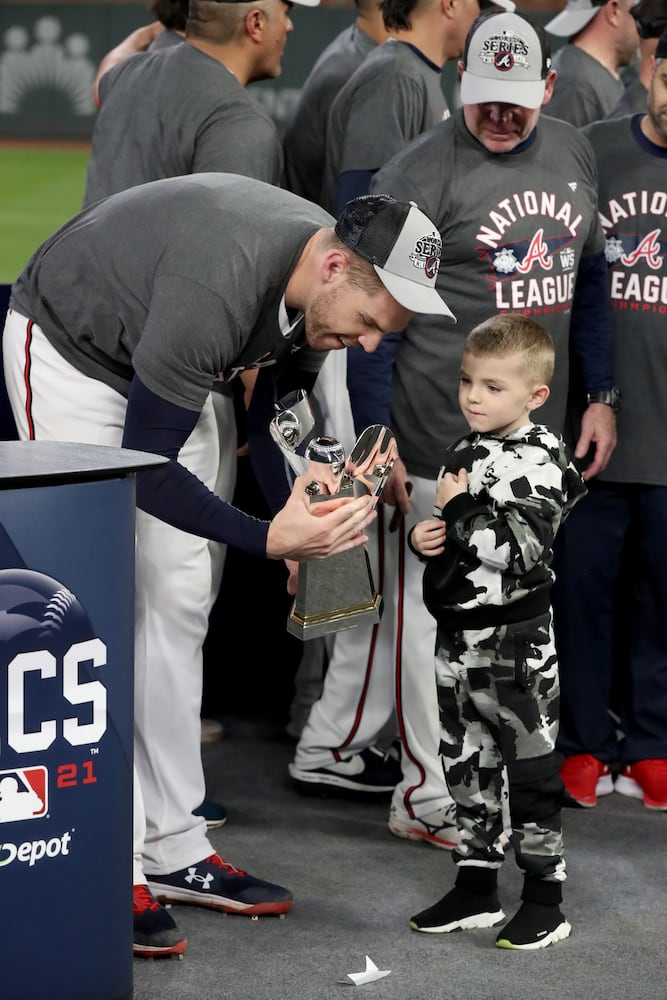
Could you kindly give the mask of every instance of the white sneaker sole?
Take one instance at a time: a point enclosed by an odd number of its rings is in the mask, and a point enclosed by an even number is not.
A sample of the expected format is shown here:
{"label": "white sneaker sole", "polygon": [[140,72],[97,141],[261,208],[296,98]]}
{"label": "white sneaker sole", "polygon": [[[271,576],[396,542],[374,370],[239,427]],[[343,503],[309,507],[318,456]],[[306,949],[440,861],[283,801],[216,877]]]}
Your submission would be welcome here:
{"label": "white sneaker sole", "polygon": [[230,913],[252,916],[271,915],[282,915],[293,908],[293,900],[274,902],[245,903],[235,899],[217,895],[206,895],[202,892],[185,888],[165,885],[158,882],[152,882],[149,877],[148,884],[155,897],[163,904],[182,903]]}
{"label": "white sneaker sole", "polygon": [[433,927],[426,927],[417,925],[411,921],[410,924],[411,929],[424,933],[438,934],[447,933],[459,930],[480,929],[492,927],[498,924],[505,919],[505,913],[501,910],[493,912],[488,912],[471,915],[449,923]]}
{"label": "white sneaker sole", "polygon": [[392,792],[396,785],[376,785],[364,784],[362,780],[354,780],[341,774],[337,774],[329,770],[323,770],[311,771],[299,769],[292,764],[288,764],[288,772],[290,776],[297,784],[325,786],[370,794],[376,793],[385,795]]}
{"label": "white sneaker sole", "polygon": [[436,834],[429,833],[427,829],[417,823],[403,823],[396,820],[390,819],[388,823],[388,829],[394,836],[407,840],[418,841],[443,850],[452,851],[458,844],[458,831],[456,827],[445,827]]}
{"label": "white sneaker sole", "polygon": [[526,944],[515,944],[505,939],[499,938],[496,942],[496,946],[502,949],[513,950],[539,950],[556,943],[569,937],[572,928],[568,921],[563,921],[556,929],[537,941]]}
{"label": "white sneaker sole", "polygon": [[605,774],[598,779],[595,790],[596,800],[593,802],[585,802],[580,799],[576,799],[570,792],[566,791],[570,798],[580,806],[584,808],[593,808],[597,803],[597,798],[610,794],[616,789],[611,774]]}
{"label": "white sneaker sole", "polygon": [[638,783],[632,778],[620,774],[615,783],[614,790],[625,796],[643,800],[644,804],[646,808],[658,811],[667,811],[667,805],[648,804],[644,791]]}

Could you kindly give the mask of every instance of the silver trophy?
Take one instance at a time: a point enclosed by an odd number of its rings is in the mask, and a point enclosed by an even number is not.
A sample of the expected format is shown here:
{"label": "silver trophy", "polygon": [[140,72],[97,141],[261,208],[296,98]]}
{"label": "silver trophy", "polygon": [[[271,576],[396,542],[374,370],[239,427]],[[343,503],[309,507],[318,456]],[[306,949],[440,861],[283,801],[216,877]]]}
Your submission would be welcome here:
{"label": "silver trophy", "polygon": [[[317,434],[317,421],[304,390],[299,390],[275,403],[276,415],[270,425],[271,434],[291,467],[298,475],[310,477],[305,493],[314,516],[328,509],[327,500],[365,495],[380,496],[397,456],[397,449],[393,433],[384,425],[373,425],[363,430],[346,460],[343,446],[335,438]],[[357,547],[322,560],[300,563],[296,596],[288,618],[287,631],[305,640],[363,624],[374,624],[380,621],[383,608],[382,597],[375,589],[367,553],[363,546]]]}

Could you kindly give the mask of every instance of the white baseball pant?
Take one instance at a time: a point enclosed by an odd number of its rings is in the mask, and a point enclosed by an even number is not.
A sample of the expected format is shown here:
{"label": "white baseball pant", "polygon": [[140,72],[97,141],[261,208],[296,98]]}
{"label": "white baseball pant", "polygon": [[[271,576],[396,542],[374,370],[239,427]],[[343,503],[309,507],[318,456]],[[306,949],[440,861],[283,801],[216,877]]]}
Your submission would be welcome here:
{"label": "white baseball pant", "polygon": [[[384,613],[378,626],[359,626],[336,633],[321,698],[314,704],[296,749],[294,763],[300,769],[312,769],[329,765],[373,744],[379,732],[389,724],[394,710],[402,743],[402,780],[394,791],[393,804],[413,818],[425,815],[451,803],[439,754],[439,719],[435,673],[435,621],[427,611],[422,598],[423,565],[408,548],[405,539],[413,523],[431,516],[435,493],[435,481],[412,476],[411,512],[396,532],[388,531],[394,508],[381,505],[378,518],[368,530],[369,540],[368,550],[376,588],[384,596]],[[327,416],[333,434],[345,444],[353,426],[346,384],[346,351],[330,353],[316,382],[315,394]]]}
{"label": "white baseball pant", "polygon": [[[201,759],[200,714],[202,687],[202,646],[207,630],[212,591],[212,566],[208,540],[178,530],[138,509],[136,527],[134,763],[142,794],[135,794],[134,840],[135,882],[141,882],[139,855],[147,872],[166,875],[213,854],[204,819],[191,813],[204,799],[205,786]],[[3,336],[4,368],[8,394],[20,438],[30,438],[26,410],[26,357],[30,363],[31,412],[35,439],[69,441],[121,447],[127,401],[121,394],[78,371],[52,347],[39,327],[26,319],[9,309]],[[196,426],[179,455],[179,460],[212,489],[221,479],[221,436],[210,395]],[[236,465],[236,435],[231,400],[227,400],[231,422],[223,456]],[[139,808],[143,796],[145,818]]]}

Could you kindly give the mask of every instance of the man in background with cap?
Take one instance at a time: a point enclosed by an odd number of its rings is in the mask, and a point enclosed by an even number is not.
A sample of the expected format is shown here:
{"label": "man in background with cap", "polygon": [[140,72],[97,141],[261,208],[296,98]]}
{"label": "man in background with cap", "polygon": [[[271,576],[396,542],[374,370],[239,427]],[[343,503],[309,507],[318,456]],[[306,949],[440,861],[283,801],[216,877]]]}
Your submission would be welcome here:
{"label": "man in background with cap", "polygon": [[[571,801],[586,807],[596,806],[598,796],[614,791],[641,799],[648,809],[667,811],[667,654],[664,637],[664,618],[667,605],[667,450],[663,441],[667,422],[667,345],[665,340],[667,305],[667,259],[665,254],[667,191],[667,34],[665,30],[658,41],[649,85],[647,114],[596,123],[583,130],[594,150],[599,176],[599,207],[604,230],[614,322],[614,351],[620,398],[617,448],[563,531],[558,552],[554,598],[557,640],[561,664],[561,727],[557,746],[565,756],[561,776]],[[618,579],[624,581],[621,602],[616,595]],[[623,637],[619,642],[617,614],[622,621]]]}
{"label": "man in background with cap", "polygon": [[[321,53],[301,88],[299,98],[286,125],[283,141],[285,168],[284,186],[292,192],[320,205],[325,161],[327,119],[332,102],[342,87],[370,53],[388,37],[378,0],[355,0],[356,17],[353,23],[342,31]],[[319,696],[330,653],[332,636],[311,638],[304,646],[294,678],[294,689],[286,732],[293,739],[298,740],[312,704]],[[338,419],[338,428],[331,428],[331,436],[345,435]],[[327,374],[336,362],[334,356],[330,356],[326,364]],[[315,391],[318,402],[324,378],[320,378]]]}
{"label": "man in background with cap", "polygon": [[[370,54],[342,88],[332,105],[326,132],[326,156],[322,204],[335,214],[350,196],[366,193],[377,170],[413,139],[448,116],[440,74],[447,61],[461,56],[469,27],[488,0],[383,0],[381,10],[390,38]],[[387,799],[402,775],[392,752],[378,754],[373,737],[389,744],[394,690],[401,691],[401,667],[390,655],[379,658],[367,653],[376,629],[355,630],[355,634],[336,634],[320,701],[313,705],[288,771],[300,790]],[[434,744],[423,756],[418,738],[407,748],[403,739],[403,768],[414,773],[414,780],[427,801],[428,818],[422,809],[423,823],[416,829],[409,814],[394,815],[390,829],[399,836],[418,837],[437,847],[452,849],[456,832],[453,801],[448,793]],[[331,400],[323,403],[340,435],[352,420],[357,434],[372,423],[389,423],[389,390],[374,378],[374,369],[358,357],[347,357],[347,372],[326,381],[335,359],[328,362],[322,385],[332,384]],[[433,733],[437,728],[434,680],[432,676],[431,725],[423,725],[424,702],[420,691],[414,725],[407,723],[412,733]],[[412,716],[410,693],[405,693],[397,710],[407,718]],[[512,0],[499,0],[496,8],[515,9]],[[340,392],[340,384],[348,385],[351,414],[346,393]],[[365,663],[365,670],[353,668],[354,663]],[[359,727],[359,718],[364,715],[363,735]],[[392,616],[385,604],[385,618]]]}
{"label": "man in background with cap", "polygon": [[648,88],[653,72],[655,55],[659,37],[667,26],[667,0],[641,0],[631,8],[631,13],[636,22],[639,38],[639,65],[638,72],[626,86],[623,95],[608,117],[613,118],[630,114],[645,113],[647,104]]}
{"label": "man in background with cap", "polygon": [[[501,11],[484,14],[471,28],[460,68],[462,108],[446,121],[411,143],[375,175],[371,190],[413,201],[438,222],[444,244],[439,279],[458,322],[415,318],[402,334],[391,366],[383,356],[384,381],[392,387],[389,424],[395,432],[400,455],[383,495],[404,514],[406,530],[431,514],[440,454],[439,442],[456,440],[468,431],[456,404],[462,343],[470,329],[494,313],[521,312],[534,318],[548,330],[555,344],[556,366],[549,399],[544,407],[544,422],[560,431],[565,417],[570,359],[581,369],[590,404],[584,414],[576,450],[579,458],[594,453],[585,474],[588,479],[607,464],[616,438],[613,408],[598,398],[612,389],[611,340],[612,327],[604,253],[604,238],[598,217],[595,166],[589,143],[574,127],[539,114],[551,95],[554,79],[545,33],[521,14]],[[399,608],[394,635],[387,637],[380,622],[376,645],[383,643],[402,661],[403,683],[423,687],[425,703],[432,696],[435,624],[423,605],[421,565],[406,553],[403,531],[385,534],[385,561],[400,566],[400,573],[385,572],[385,581],[395,580],[395,593],[384,592],[386,603]],[[529,774],[511,774],[511,806],[519,816],[533,793],[541,800],[546,821],[562,791],[555,754],[551,755]],[[403,780],[394,791],[391,814],[409,815],[417,829],[422,811],[428,809],[420,785]],[[542,906],[556,906],[564,871],[525,883],[523,896]],[[429,926],[420,920],[417,929],[440,933],[468,923],[443,927],[432,912]],[[422,732],[407,737],[437,747],[438,735]],[[546,928],[535,926],[529,947],[539,947]]]}
{"label": "man in background with cap", "polygon": [[[480,3],[475,0],[381,0],[381,11],[389,38],[369,55],[341,89],[331,106],[326,133],[326,154],[321,204],[336,216],[349,198],[367,193],[373,174],[412,139],[449,115],[441,83],[441,73],[446,62],[461,55],[467,31],[480,10]],[[500,0],[500,6],[508,6],[508,0]]]}
{"label": "man in background with cap", "polygon": [[[269,434],[274,398],[294,388],[311,388],[326,352],[352,346],[373,351],[386,333],[404,326],[417,308],[448,312],[434,285],[439,258],[429,270],[416,268],[410,258],[421,238],[440,242],[436,230],[422,212],[389,198],[364,199],[350,205],[333,231],[333,219],[320,208],[275,187],[236,175],[204,173],[142,185],[102,200],[73,219],[39,247],[14,284],[3,337],[5,380],[21,439],[80,441],[164,454],[169,463],[137,477],[135,676],[135,765],[139,780],[135,810],[135,886],[168,902],[183,902],[249,916],[286,913],[293,905],[289,890],[249,875],[220,858],[209,841],[204,819],[192,814],[204,794],[199,718],[202,658],[212,573],[207,539],[236,546],[256,556],[290,560],[292,593],[297,560],[321,558],[367,541],[364,528],[373,518],[371,498],[353,500],[319,518],[308,514],[301,480],[289,497],[283,461]],[[213,385],[259,368],[249,419],[256,472],[276,513],[269,523],[246,516],[212,492],[225,451],[236,452],[236,434],[220,442],[211,400]],[[138,954],[181,954],[187,945],[168,911],[149,898]]]}
{"label": "man in background with cap", "polygon": [[631,11],[636,0],[568,0],[564,10],[545,25],[548,33],[569,40],[555,55],[553,65],[557,75],[548,111],[549,115],[569,122],[578,127],[606,118],[623,95],[624,85],[619,70],[632,64],[637,55],[638,40],[637,27]]}

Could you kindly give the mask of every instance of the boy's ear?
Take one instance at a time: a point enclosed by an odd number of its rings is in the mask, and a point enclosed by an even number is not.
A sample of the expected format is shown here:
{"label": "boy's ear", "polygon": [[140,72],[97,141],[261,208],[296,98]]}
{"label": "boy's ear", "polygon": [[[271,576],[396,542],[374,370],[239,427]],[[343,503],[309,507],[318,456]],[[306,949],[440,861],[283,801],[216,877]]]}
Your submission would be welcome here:
{"label": "boy's ear", "polygon": [[545,384],[536,386],[533,391],[529,400],[528,405],[528,410],[534,410],[544,405],[550,394],[550,388]]}

